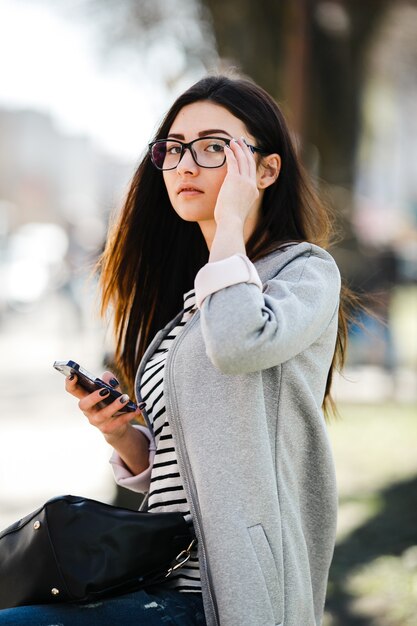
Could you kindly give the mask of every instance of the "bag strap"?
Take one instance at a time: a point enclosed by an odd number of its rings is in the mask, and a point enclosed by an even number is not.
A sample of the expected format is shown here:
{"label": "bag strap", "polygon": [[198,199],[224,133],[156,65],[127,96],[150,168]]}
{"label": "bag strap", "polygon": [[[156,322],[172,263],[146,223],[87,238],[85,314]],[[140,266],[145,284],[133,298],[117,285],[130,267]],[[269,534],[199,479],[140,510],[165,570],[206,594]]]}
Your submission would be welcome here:
{"label": "bag strap", "polygon": [[149,497],[149,492],[146,492],[142,500],[138,510],[139,512],[146,511],[147,509],[147,505]]}
{"label": "bag strap", "polygon": [[196,538],[193,538],[188,547],[177,555],[174,560],[173,563],[165,575],[165,578],[168,578],[173,572],[182,567],[187,563],[191,556],[192,549],[196,543]]}

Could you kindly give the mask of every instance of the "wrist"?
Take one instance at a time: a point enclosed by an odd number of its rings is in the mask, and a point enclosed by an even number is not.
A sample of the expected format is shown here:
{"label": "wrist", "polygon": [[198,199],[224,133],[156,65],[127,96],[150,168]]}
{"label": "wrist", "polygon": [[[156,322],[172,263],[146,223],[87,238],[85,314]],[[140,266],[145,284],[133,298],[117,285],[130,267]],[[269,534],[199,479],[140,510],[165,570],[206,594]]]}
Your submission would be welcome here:
{"label": "wrist", "polygon": [[245,221],[242,217],[236,214],[229,212],[216,219],[216,235],[219,230],[231,230],[235,233],[239,228],[243,232],[244,225]]}
{"label": "wrist", "polygon": [[115,448],[122,442],[129,437],[129,429],[133,428],[130,423],[124,427],[116,432],[108,433],[103,433],[104,438],[109,445]]}
{"label": "wrist", "polygon": [[234,254],[239,253],[245,254],[244,227],[243,220],[238,216],[234,215],[230,215],[220,219],[216,226],[216,231],[210,249],[209,262],[217,261],[228,257]]}

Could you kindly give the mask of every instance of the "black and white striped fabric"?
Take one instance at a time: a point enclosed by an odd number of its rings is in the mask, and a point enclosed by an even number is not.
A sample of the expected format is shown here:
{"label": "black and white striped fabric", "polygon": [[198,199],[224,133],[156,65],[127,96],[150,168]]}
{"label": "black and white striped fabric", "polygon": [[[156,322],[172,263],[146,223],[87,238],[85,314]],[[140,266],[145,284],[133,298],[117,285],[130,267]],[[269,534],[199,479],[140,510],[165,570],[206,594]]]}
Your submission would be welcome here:
{"label": "black and white striped fabric", "polygon": [[[164,369],[168,351],[173,341],[181,331],[186,323],[192,316],[195,310],[195,293],[193,288],[184,295],[184,313],[180,321],[163,340],[160,345],[146,365],[141,381],[141,395],[147,406],[147,410],[154,429],[156,446],[156,452],[151,475],[151,481],[148,499],[148,512],[160,512],[181,511],[188,523],[192,524],[190,509],[185,494],[181,477],[179,473],[175,448],[170,425],[167,419],[163,393]],[[182,568],[167,581],[168,586],[184,592],[196,592],[201,591],[200,575],[197,550],[194,550],[187,565]]]}

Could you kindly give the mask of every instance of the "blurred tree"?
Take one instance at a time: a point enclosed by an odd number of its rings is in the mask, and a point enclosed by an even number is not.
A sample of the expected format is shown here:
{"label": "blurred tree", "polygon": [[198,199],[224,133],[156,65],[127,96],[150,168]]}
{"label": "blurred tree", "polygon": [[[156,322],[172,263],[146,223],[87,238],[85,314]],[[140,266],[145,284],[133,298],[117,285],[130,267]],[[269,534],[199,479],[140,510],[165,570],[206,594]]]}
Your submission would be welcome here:
{"label": "blurred tree", "polygon": [[210,11],[219,54],[227,63],[237,63],[244,71],[281,101],[306,151],[305,157],[308,165],[313,166],[316,152],[311,152],[311,146],[317,147],[319,158],[319,175],[328,183],[350,187],[353,181],[355,154],[359,130],[359,110],[367,45],[371,36],[386,8],[393,0],[322,0],[300,0],[296,2],[268,0],[256,3],[251,0],[203,0]]}
{"label": "blurred tree", "polygon": [[108,64],[121,63],[125,71],[137,76],[138,81],[146,75],[171,88],[187,74],[200,74],[217,61],[216,47],[213,32],[205,15],[206,10],[199,0],[120,0],[60,0],[59,4],[51,0],[36,0],[48,4],[56,11],[60,11],[67,19],[83,20],[96,31],[101,54]]}

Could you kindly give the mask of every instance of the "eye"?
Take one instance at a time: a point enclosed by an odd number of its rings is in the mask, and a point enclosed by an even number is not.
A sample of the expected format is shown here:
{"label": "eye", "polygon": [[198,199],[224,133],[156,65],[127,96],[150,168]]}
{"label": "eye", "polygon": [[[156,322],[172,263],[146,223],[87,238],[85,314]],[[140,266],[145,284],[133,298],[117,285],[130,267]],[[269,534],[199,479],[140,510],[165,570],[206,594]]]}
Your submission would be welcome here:
{"label": "eye", "polygon": [[182,146],[181,145],[176,143],[171,143],[173,144],[167,144],[166,147],[166,153],[172,155],[176,155],[181,153]]}
{"label": "eye", "polygon": [[220,153],[224,152],[224,150],[226,143],[221,141],[215,140],[217,141],[212,141],[205,147],[206,151],[214,153]]}

